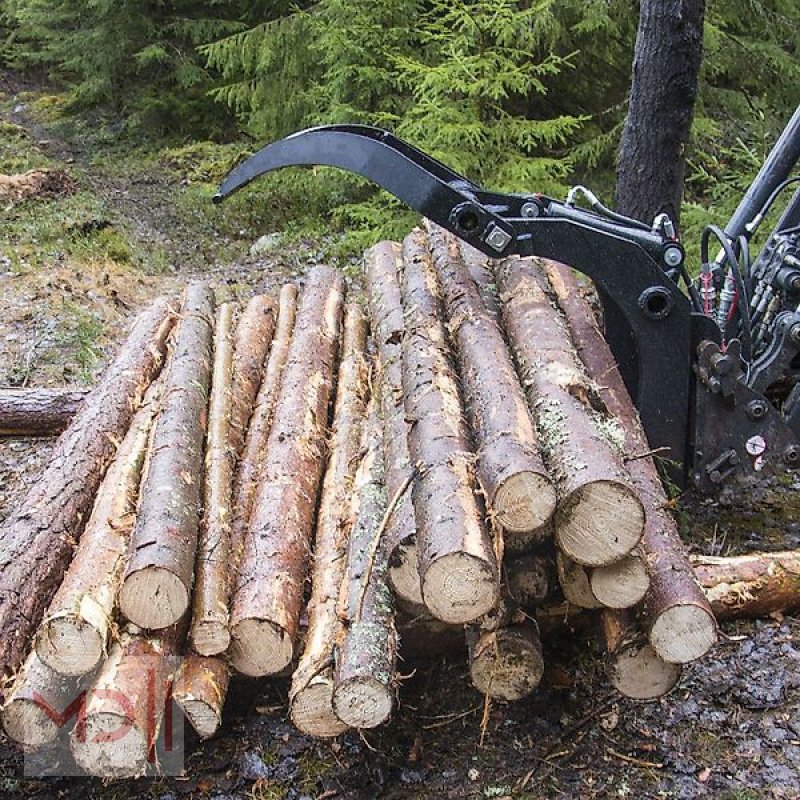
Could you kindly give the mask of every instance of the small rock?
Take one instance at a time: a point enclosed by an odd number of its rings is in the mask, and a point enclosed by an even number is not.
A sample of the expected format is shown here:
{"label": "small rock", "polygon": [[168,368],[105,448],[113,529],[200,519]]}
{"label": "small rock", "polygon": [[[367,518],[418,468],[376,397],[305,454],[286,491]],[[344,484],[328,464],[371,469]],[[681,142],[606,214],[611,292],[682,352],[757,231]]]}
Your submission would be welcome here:
{"label": "small rock", "polygon": [[279,232],[268,234],[262,236],[254,242],[250,249],[251,256],[261,256],[269,254],[279,248],[283,239],[283,234]]}

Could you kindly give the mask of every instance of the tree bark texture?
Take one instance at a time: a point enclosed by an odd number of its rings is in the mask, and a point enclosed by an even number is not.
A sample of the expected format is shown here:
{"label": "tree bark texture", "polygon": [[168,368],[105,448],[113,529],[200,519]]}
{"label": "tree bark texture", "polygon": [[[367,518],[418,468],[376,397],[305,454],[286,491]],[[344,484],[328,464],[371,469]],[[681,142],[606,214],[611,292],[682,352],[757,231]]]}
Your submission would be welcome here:
{"label": "tree bark texture", "polygon": [[217,657],[205,657],[191,653],[183,657],[172,688],[172,696],[186,718],[201,738],[206,739],[214,735],[222,722],[222,713],[230,681],[230,672],[225,659]]}
{"label": "tree bark texture", "polygon": [[559,499],[555,520],[555,539],[560,549],[574,561],[590,566],[613,563],[628,554],[641,538],[645,514],[641,501],[634,490],[615,443],[619,424],[597,409],[596,391],[579,361],[562,317],[552,305],[542,286],[545,281],[537,263],[530,259],[509,258],[500,264],[497,271],[503,309],[503,320],[534,415],[545,461],[556,483]]}
{"label": "tree bark texture", "polygon": [[154,431],[148,470],[143,483],[136,524],[131,539],[130,556],[119,595],[119,606],[126,618],[140,627],[151,629],[165,628],[176,623],[189,607],[197,545],[203,470],[203,451],[211,370],[214,311],[213,293],[207,285],[198,283],[188,286],[167,365],[162,406]]}
{"label": "tree bark texture", "polygon": [[354,728],[372,728],[386,721],[391,713],[395,697],[395,671],[397,648],[394,601],[388,579],[388,567],[391,545],[386,536],[387,497],[384,480],[383,443],[378,397],[370,402],[369,416],[362,437],[364,455],[356,474],[353,495],[354,522],[348,549],[346,573],[341,588],[339,615],[345,626],[337,659],[334,680],[333,704],[337,717]]}
{"label": "tree bark texture", "polygon": [[376,383],[380,388],[384,435],[385,485],[390,500],[400,493],[399,499],[387,527],[387,537],[394,545],[390,565],[390,581],[397,596],[410,603],[422,605],[422,597],[417,562],[416,539],[416,526],[409,482],[413,472],[408,446],[408,425],[405,414],[402,380],[402,343],[404,335],[404,324],[400,283],[402,264],[401,245],[391,242],[381,242],[365,253],[365,275],[372,325],[372,335],[377,347],[379,372]]}
{"label": "tree bark texture", "polygon": [[27,437],[50,436],[60,434],[70,423],[82,404],[87,392],[81,390],[41,388],[29,389],[10,389],[0,389],[0,436]]}
{"label": "tree bark texture", "polygon": [[369,367],[366,356],[367,323],[358,305],[350,302],[345,309],[344,328],[329,458],[321,495],[316,529],[311,596],[307,607],[308,625],[303,652],[293,676],[289,697],[291,719],[300,730],[310,735],[328,737],[342,733],[347,727],[336,715],[333,708],[333,664],[335,647],[343,632],[342,623],[336,611],[347,562],[348,541],[352,525],[351,498],[362,445],[361,435],[369,390]]}
{"label": "tree bark texture", "polygon": [[29,645],[31,637],[64,574],[91,508],[95,493],[149,385],[161,367],[166,347],[166,339],[175,318],[167,300],[159,299],[139,317],[130,335],[98,385],[86,399],[67,432],[59,440],[41,477],[0,527],[0,676],[11,674],[18,668]]}
{"label": "tree bark texture", "polygon": [[268,441],[267,450],[237,576],[231,615],[231,661],[236,670],[252,676],[277,673],[291,663],[299,632],[299,622],[317,497],[325,459],[329,401],[331,397],[341,320],[344,285],[341,276],[333,269],[315,266],[307,275]]}
{"label": "tree bark texture", "polygon": [[717,640],[715,618],[695,578],[675,522],[665,508],[668,501],[652,458],[644,456],[650,449],[633,403],[626,389],[609,347],[598,328],[590,307],[582,297],[575,276],[568,267],[552,262],[544,262],[549,281],[556,298],[566,317],[578,352],[588,372],[602,389],[600,398],[608,412],[620,422],[624,436],[624,451],[636,457],[628,459],[627,468],[645,507],[646,516],[641,548],[651,583],[643,603],[650,643],[663,660],[674,663],[684,663],[703,656]]}
{"label": "tree bark texture", "polygon": [[200,526],[192,601],[193,609],[189,640],[197,653],[208,656],[224,653],[231,641],[228,626],[228,589],[231,552],[230,523],[232,512],[232,485],[236,454],[236,442],[242,439],[238,426],[247,414],[241,411],[233,415],[234,406],[244,407],[246,403],[234,402],[232,381],[234,356],[233,329],[234,307],[233,303],[225,303],[218,308],[215,323],[212,373],[205,452],[205,467],[203,479],[203,517]]}
{"label": "tree bark texture", "polygon": [[90,775],[108,778],[135,777],[143,775],[149,766],[148,758],[163,721],[167,697],[176,670],[187,625],[183,622],[148,634],[132,625],[123,631],[87,695],[84,716],[70,734],[70,745],[75,762]]}
{"label": "tree bark texture", "polygon": [[429,225],[429,243],[446,310],[449,331],[456,351],[463,391],[477,453],[476,471],[485,495],[488,509],[511,538],[514,532],[540,531],[543,537],[551,531],[546,526],[555,511],[556,501],[555,489],[545,469],[524,395],[501,330],[486,308],[477,287],[461,258],[458,246],[445,238],[443,229]]}
{"label": "tree bark texture", "polygon": [[79,676],[93,671],[105,656],[114,624],[115,603],[127,557],[131,532],[134,524],[142,470],[153,424],[161,403],[162,385],[160,380],[152,384],[99,488],[92,511],[66,574],[46,612],[35,638],[35,647],[42,661],[52,669],[65,675]]}
{"label": "tree bark texture", "polygon": [[622,131],[617,170],[616,205],[619,212],[650,223],[659,212],[666,212],[677,222],[679,218],[685,169],[685,148],[688,141],[698,87],[698,79],[702,55],[705,0],[641,0],[639,23],[635,49],[628,114]]}
{"label": "tree bark texture", "polygon": [[232,396],[230,426],[230,447],[234,455],[234,460],[238,458],[244,445],[246,433],[258,390],[262,380],[266,358],[272,341],[277,311],[275,301],[267,295],[261,294],[251,298],[242,314],[237,326],[233,343]]}
{"label": "tree bark texture", "polygon": [[695,574],[718,620],[765,617],[775,613],[791,612],[800,608],[800,550],[768,553],[754,553],[731,557],[693,556],[692,561]]}
{"label": "tree bark texture", "polygon": [[408,439],[410,456],[420,472],[411,489],[417,527],[418,562],[423,601],[433,615],[447,622],[463,623],[478,619],[495,605],[499,596],[499,577],[493,548],[474,491],[474,456],[470,450],[456,378],[441,317],[441,306],[435,275],[423,232],[417,230],[408,236],[403,245],[404,276],[402,293],[406,328],[403,344],[403,382],[406,417],[411,425]]}
{"label": "tree bark texture", "polygon": [[[233,563],[238,565],[251,513],[263,459],[266,448],[285,364],[294,328],[297,298],[297,288],[292,284],[285,284],[280,291],[277,326],[264,373],[256,398],[255,404],[246,434],[244,448],[235,473],[231,546]],[[233,587],[229,586],[229,594]]]}

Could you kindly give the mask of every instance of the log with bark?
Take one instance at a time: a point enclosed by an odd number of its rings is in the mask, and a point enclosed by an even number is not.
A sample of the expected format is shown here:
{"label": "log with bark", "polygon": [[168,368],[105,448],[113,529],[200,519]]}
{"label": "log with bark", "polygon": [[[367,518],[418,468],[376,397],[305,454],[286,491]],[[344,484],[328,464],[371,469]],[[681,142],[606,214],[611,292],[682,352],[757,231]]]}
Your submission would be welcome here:
{"label": "log with bark", "polygon": [[273,337],[277,312],[275,301],[269,295],[260,294],[250,299],[237,325],[233,343],[232,384],[232,396],[230,426],[230,447],[234,455],[234,459],[238,458],[244,445],[246,433],[258,391],[261,383],[266,359]]}
{"label": "log with bark", "polygon": [[388,580],[388,568],[391,544],[386,536],[386,524],[392,510],[388,505],[384,477],[383,447],[378,398],[373,398],[367,423],[362,436],[364,456],[357,470],[353,491],[354,522],[348,549],[346,574],[341,589],[339,616],[343,620],[344,630],[337,659],[334,680],[333,704],[336,715],[342,722],[355,728],[372,728],[386,721],[391,713],[395,698],[395,666],[397,647],[393,596]]}
{"label": "log with bark", "polygon": [[83,390],[41,388],[11,389],[0,389],[0,436],[29,437],[53,436],[61,433],[70,423],[82,404],[87,392]]}
{"label": "log with bark", "polygon": [[162,408],[155,425],[148,468],[142,487],[137,519],[131,539],[130,556],[118,598],[120,609],[127,619],[142,628],[159,629],[175,624],[185,613],[189,606],[197,544],[203,469],[203,449],[211,368],[214,306],[213,293],[206,284],[196,283],[187,287],[166,370]]}
{"label": "log with bark", "polygon": [[500,328],[487,310],[478,289],[460,255],[458,246],[444,236],[443,229],[430,225],[428,239],[447,314],[449,331],[453,341],[477,455],[476,472],[485,495],[488,510],[506,531],[509,538],[516,532],[539,531],[544,539],[550,532],[547,524],[555,511],[556,497],[554,486],[544,467],[525,397]]}
{"label": "log with bark", "polygon": [[605,609],[600,616],[602,632],[606,649],[606,667],[610,682],[624,696],[639,700],[649,700],[658,698],[669,692],[678,682],[682,673],[682,665],[664,661],[655,651],[639,628],[632,613],[625,610]]}
{"label": "log with bark", "polygon": [[[241,441],[243,432],[240,427],[247,416],[247,401],[233,403],[233,334],[234,304],[225,302],[217,310],[214,333],[212,377],[208,411],[208,427],[205,450],[205,468],[203,478],[203,514],[198,542],[192,608],[192,617],[189,635],[192,646],[197,653],[208,656],[224,653],[230,642],[228,623],[228,577],[231,553],[230,524],[232,509],[232,485],[236,454],[234,439]],[[234,404],[240,409],[234,416]],[[240,357],[239,365],[246,360]]]}
{"label": "log with bark", "polygon": [[183,657],[172,687],[172,696],[186,718],[202,739],[209,738],[215,734],[222,721],[222,712],[230,680],[230,671],[225,660],[218,657],[206,657],[190,653]]}
{"label": "log with bark", "polygon": [[79,676],[94,670],[105,656],[114,624],[115,601],[126,562],[131,533],[134,523],[142,469],[154,419],[158,412],[163,388],[161,381],[156,381],[150,388],[98,490],[93,509],[66,575],[47,610],[35,637],[35,647],[42,661],[52,669],[65,675]]}
{"label": "log with bark", "polygon": [[168,333],[174,321],[174,312],[167,300],[158,299],[139,317],[131,333],[98,385],[86,399],[69,428],[58,441],[46,469],[19,505],[0,526],[0,676],[14,673],[23,659],[33,633],[60,582],[89,513],[96,491],[146,391],[162,364]]}
{"label": "log with bark", "polygon": [[481,632],[472,626],[467,630],[467,641],[469,652],[470,674],[473,685],[483,694],[494,699],[509,701],[519,700],[533,692],[540,682],[544,672],[544,664],[538,626],[535,621],[528,620]]}
{"label": "log with bark", "polygon": [[380,375],[376,382],[380,387],[384,434],[385,483],[389,499],[398,496],[396,508],[387,526],[387,538],[394,543],[390,564],[390,582],[397,597],[413,605],[423,605],[417,564],[416,529],[410,487],[413,471],[408,446],[408,425],[405,415],[402,381],[402,344],[404,329],[400,276],[402,269],[401,245],[393,242],[380,242],[365,253],[365,275],[372,322],[372,334],[377,346]]}
{"label": "log with bark", "polygon": [[695,556],[691,559],[695,574],[718,620],[765,617],[773,614],[800,610],[800,551],[783,551],[767,553],[752,553],[731,557]]}
{"label": "log with bark", "polygon": [[497,268],[498,284],[503,305],[502,317],[533,412],[545,461],[556,482],[560,504],[555,519],[555,538],[560,549],[574,561],[590,566],[609,564],[627,555],[641,539],[644,520],[642,503],[634,490],[614,441],[617,434],[617,423],[596,409],[596,391],[580,364],[561,316],[551,303],[542,286],[544,279],[536,263],[531,259],[510,258],[502,262]]}
{"label": "log with bark", "polygon": [[341,276],[332,268],[316,267],[309,271],[301,300],[268,441],[266,455],[239,566],[231,613],[231,662],[238,671],[255,676],[280,672],[291,663],[297,641],[315,507],[325,459],[328,406],[331,399],[338,340],[340,331],[344,285]]}
{"label": "log with bark", "polygon": [[291,283],[282,287],[279,297],[277,325],[263,377],[260,384],[246,434],[243,450],[235,474],[231,546],[233,563],[238,564],[251,514],[264,454],[267,444],[284,368],[295,323],[297,288]]}
{"label": "log with bark", "polygon": [[402,373],[406,416],[411,425],[408,438],[410,456],[419,472],[411,490],[417,528],[418,563],[424,604],[434,616],[450,623],[465,623],[481,617],[495,605],[499,596],[499,576],[492,542],[487,532],[474,490],[474,455],[470,452],[456,377],[450,358],[433,268],[423,232],[416,230],[403,243],[404,276],[402,293],[406,327],[403,343]]}
{"label": "log with bark", "polygon": [[336,611],[347,562],[348,541],[352,525],[350,500],[361,449],[361,435],[369,388],[369,368],[366,357],[367,325],[359,306],[353,303],[346,306],[342,342],[342,355],[339,366],[329,459],[321,493],[315,541],[311,596],[307,607],[308,623],[304,649],[293,675],[289,698],[291,718],[297,728],[310,735],[328,737],[342,733],[348,727],[337,717],[333,707],[333,667],[335,647],[343,632],[342,623]]}
{"label": "log with bark", "polygon": [[609,347],[599,330],[591,309],[582,296],[574,274],[568,267],[552,262],[544,262],[549,282],[559,305],[567,318],[578,353],[588,372],[602,389],[600,395],[603,405],[618,421],[624,437],[624,450],[631,455],[627,463],[628,471],[645,506],[646,517],[642,548],[650,582],[643,604],[650,644],[664,661],[685,664],[704,655],[717,640],[717,628],[713,613],[695,578],[675,522],[665,508],[668,501],[652,458],[646,455],[650,449],[637,413]]}
{"label": "log with bark", "polygon": [[88,690],[82,718],[70,734],[70,747],[76,763],[90,775],[113,778],[142,776],[153,763],[150,756],[164,720],[170,688],[176,671],[186,629],[184,621],[175,625],[148,633],[132,625],[123,631],[118,642],[112,648],[92,687]]}
{"label": "log with bark", "polygon": [[2,710],[3,727],[8,736],[26,749],[37,749],[53,742],[75,722],[82,710],[84,699],[79,679],[57,673],[42,662],[34,650],[28,656],[14,681]]}

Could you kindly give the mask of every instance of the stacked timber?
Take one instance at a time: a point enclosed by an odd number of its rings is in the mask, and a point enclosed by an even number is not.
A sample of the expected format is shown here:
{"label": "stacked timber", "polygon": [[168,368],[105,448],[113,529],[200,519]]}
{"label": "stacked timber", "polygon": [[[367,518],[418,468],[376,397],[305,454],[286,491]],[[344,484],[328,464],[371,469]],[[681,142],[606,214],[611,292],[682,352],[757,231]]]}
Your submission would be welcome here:
{"label": "stacked timber", "polygon": [[[580,613],[605,647],[609,680],[624,696],[651,700],[674,687],[685,664],[703,655],[717,638],[715,617],[775,612],[798,604],[798,558],[790,553],[691,564],[682,546],[635,410],[573,274],[558,264],[513,258],[495,265],[435,227],[413,231],[402,244],[381,242],[365,254],[366,310],[346,297],[339,273],[319,266],[272,298],[260,294],[245,305],[220,303],[204,283],[189,286],[180,305],[157,303],[143,317],[96,390],[81,398],[73,420],[55,446],[56,460],[0,529],[0,658],[7,680],[2,720],[7,733],[27,748],[45,747],[83,710],[69,741],[76,762],[90,773],[111,777],[144,774],[153,764],[151,752],[163,722],[163,698],[170,695],[201,738],[211,737],[222,723],[227,690],[235,675],[290,677],[289,713],[298,729],[320,738],[389,721],[397,699],[399,661],[451,643],[467,656],[471,682],[488,698],[513,702],[533,693],[545,674],[543,639],[564,635],[563,618]],[[123,724],[131,734],[120,740],[106,735]],[[120,691],[131,700],[123,710],[111,700]]]}

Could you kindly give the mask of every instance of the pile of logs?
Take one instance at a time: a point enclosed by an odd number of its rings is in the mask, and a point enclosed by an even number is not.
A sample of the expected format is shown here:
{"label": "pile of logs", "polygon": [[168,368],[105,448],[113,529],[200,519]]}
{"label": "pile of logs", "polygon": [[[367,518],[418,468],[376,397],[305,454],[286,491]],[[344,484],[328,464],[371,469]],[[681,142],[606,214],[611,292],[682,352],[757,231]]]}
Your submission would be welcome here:
{"label": "pile of logs", "polygon": [[466,643],[471,681],[487,697],[515,701],[535,691],[544,670],[541,634],[557,636],[580,609],[599,609],[591,619],[604,640],[611,684],[628,697],[652,699],[674,687],[685,664],[706,654],[717,638],[715,614],[736,615],[755,597],[760,613],[793,604],[798,596],[798,559],[790,554],[692,566],[682,545],[634,407],[572,271],[557,264],[512,258],[494,266],[434,226],[412,232],[402,244],[380,243],[365,254],[366,313],[356,302],[345,303],[343,278],[327,267],[310,269],[301,288],[285,285],[278,299],[257,295],[244,307],[216,302],[208,285],[192,284],[179,305],[158,300],[143,314],[99,385],[86,396],[33,398],[39,407],[61,409],[61,416],[26,415],[24,392],[0,398],[0,431],[15,430],[3,408],[12,408],[22,432],[54,432],[73,414],[43,475],[0,528],[0,671],[5,677],[3,723],[8,735],[30,749],[52,743],[80,697],[81,721],[68,738],[77,765],[103,776],[138,775],[146,769],[168,693],[202,738],[218,729],[231,675],[291,677],[288,712],[298,729],[321,738],[385,723],[397,702],[399,656],[409,659],[448,642]]}

